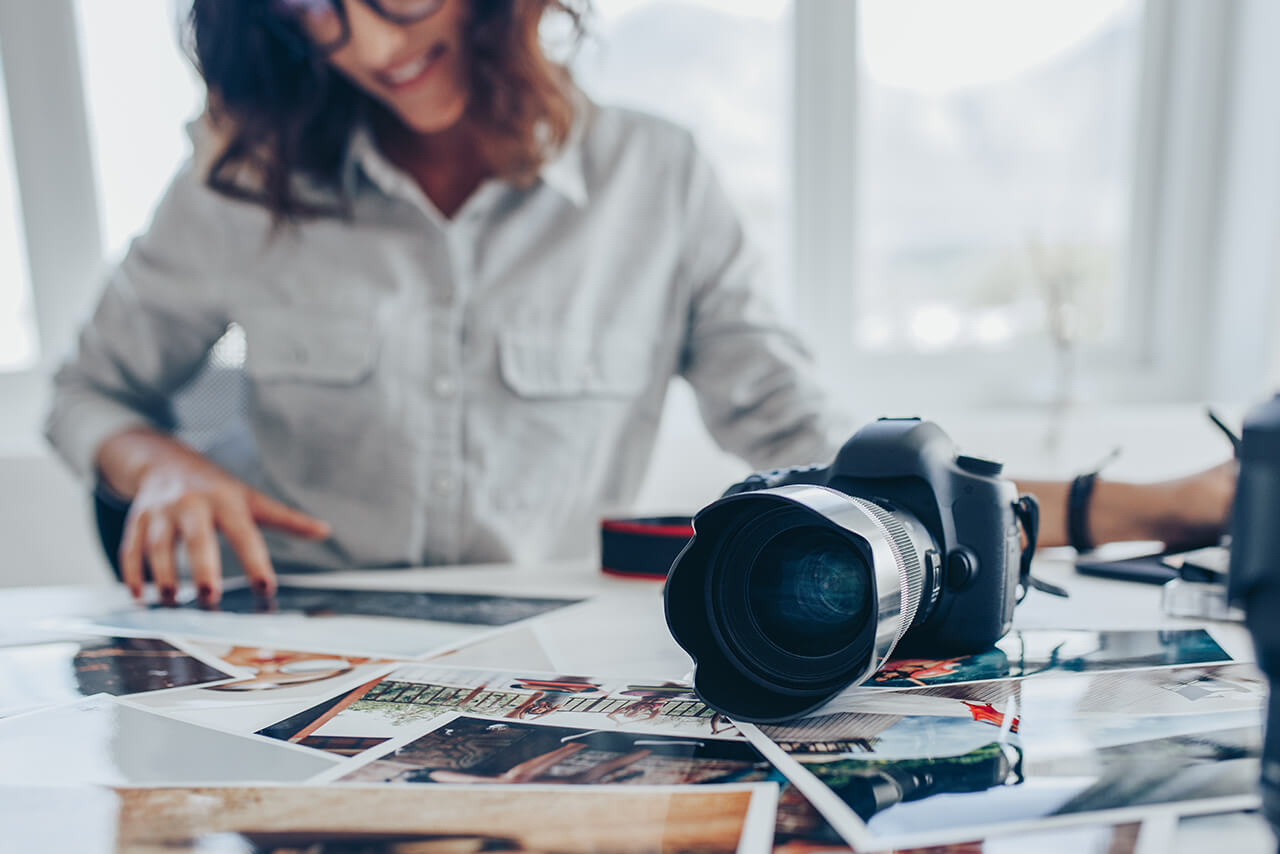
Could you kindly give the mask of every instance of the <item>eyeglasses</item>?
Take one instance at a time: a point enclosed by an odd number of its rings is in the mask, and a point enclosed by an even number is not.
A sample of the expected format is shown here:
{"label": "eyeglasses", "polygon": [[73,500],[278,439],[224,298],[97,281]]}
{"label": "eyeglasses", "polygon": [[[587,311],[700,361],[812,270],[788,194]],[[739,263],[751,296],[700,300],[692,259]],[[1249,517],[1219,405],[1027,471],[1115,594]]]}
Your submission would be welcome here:
{"label": "eyeglasses", "polygon": [[[345,0],[273,0],[272,6],[278,14],[296,23],[317,49],[323,53],[331,53],[346,45],[352,34],[345,8]],[[439,10],[444,5],[444,0],[358,0],[385,20],[400,25],[409,25],[425,19]]]}

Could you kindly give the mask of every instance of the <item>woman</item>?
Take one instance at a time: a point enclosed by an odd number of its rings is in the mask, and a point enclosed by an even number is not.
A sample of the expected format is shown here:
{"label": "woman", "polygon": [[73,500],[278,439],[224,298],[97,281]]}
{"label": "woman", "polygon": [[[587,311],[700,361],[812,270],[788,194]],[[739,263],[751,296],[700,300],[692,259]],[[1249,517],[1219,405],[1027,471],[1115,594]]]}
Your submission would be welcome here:
{"label": "woman", "polygon": [[[73,466],[132,503],[120,552],[122,578],[140,596],[148,569],[166,602],[176,591],[175,547],[184,545],[202,601],[218,601],[222,568],[217,535],[224,537],[257,591],[273,590],[272,560],[330,567],[523,560],[585,551],[601,513],[625,506],[640,484],[669,379],[685,376],[718,443],[760,467],[827,459],[838,441],[802,350],[760,299],[760,272],[736,216],[687,133],[655,118],[591,105],[538,44],[544,14],[564,15],[578,32],[582,11],[564,0],[194,0],[193,49],[209,91],[209,112],[195,134],[195,156],[169,187],[152,224],[114,273],[72,360],[60,371],[48,435]],[[260,459],[236,476],[167,435],[167,398],[194,371],[231,321],[245,328],[253,432]],[[1098,539],[1200,534],[1220,526],[1233,483],[1226,467],[1173,485],[1098,484],[1092,520]],[[1042,492],[1045,543],[1065,543],[1066,484],[1021,484]]]}

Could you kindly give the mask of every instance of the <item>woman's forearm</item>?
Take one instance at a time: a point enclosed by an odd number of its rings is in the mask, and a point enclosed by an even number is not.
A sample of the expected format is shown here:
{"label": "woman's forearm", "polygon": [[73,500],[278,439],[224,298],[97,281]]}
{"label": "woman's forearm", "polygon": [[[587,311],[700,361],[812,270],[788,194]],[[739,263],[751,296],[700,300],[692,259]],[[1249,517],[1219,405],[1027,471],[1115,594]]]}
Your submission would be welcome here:
{"label": "woman's forearm", "polygon": [[[1154,534],[1150,511],[1153,496],[1143,492],[1152,488],[1147,485],[1108,481],[1097,479],[1090,497],[1086,519],[1088,532],[1095,543],[1118,541],[1158,539]],[[1066,481],[1017,481],[1020,492],[1034,494],[1040,503],[1039,545],[1046,547],[1069,545],[1067,511],[1070,483]]]}
{"label": "woman's forearm", "polygon": [[[1228,461],[1212,468],[1181,478],[1151,483],[1136,483],[1096,479],[1088,501],[1085,522],[1089,537],[1094,544],[1118,541],[1150,540],[1163,542],[1170,548],[1191,547],[1215,542],[1225,529],[1235,489],[1236,463]],[[1070,482],[1017,480],[1019,491],[1037,496],[1040,506],[1039,544],[1043,546],[1069,546],[1067,513]]]}

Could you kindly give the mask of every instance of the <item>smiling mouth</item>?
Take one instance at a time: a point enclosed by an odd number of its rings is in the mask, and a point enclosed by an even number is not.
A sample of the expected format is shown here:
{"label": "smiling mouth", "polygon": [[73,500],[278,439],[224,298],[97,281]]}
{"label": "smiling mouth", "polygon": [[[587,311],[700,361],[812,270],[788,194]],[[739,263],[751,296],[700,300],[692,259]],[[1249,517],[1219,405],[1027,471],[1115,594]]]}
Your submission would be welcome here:
{"label": "smiling mouth", "polygon": [[420,82],[438,65],[448,49],[444,43],[437,43],[425,54],[417,58],[393,67],[375,73],[375,78],[385,87],[393,92],[408,89]]}

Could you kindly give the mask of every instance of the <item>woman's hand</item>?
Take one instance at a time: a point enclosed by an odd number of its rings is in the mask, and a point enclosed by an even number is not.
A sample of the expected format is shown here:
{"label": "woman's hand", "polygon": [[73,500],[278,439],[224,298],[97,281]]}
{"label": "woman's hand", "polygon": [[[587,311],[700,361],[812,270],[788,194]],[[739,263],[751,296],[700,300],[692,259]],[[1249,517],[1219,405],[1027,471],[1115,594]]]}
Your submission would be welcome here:
{"label": "woman's hand", "polygon": [[254,591],[263,596],[274,594],[276,578],[260,528],[270,527],[307,538],[320,539],[330,535],[328,524],[287,506],[245,485],[193,450],[167,436],[147,430],[129,430],[106,441],[98,453],[99,468],[110,487],[133,500],[126,520],[119,554],[122,579],[135,598],[141,599],[145,584],[145,568],[149,568],[162,602],[171,605],[176,601],[178,578],[175,554],[179,544],[186,549],[201,605],[215,605],[221,597],[222,575],[218,533],[225,537],[239,560]]}
{"label": "woman's hand", "polygon": [[1234,459],[1182,478],[1145,485],[1149,498],[1150,539],[1164,542],[1168,550],[1175,551],[1216,543],[1226,530],[1236,487],[1238,464]]}

